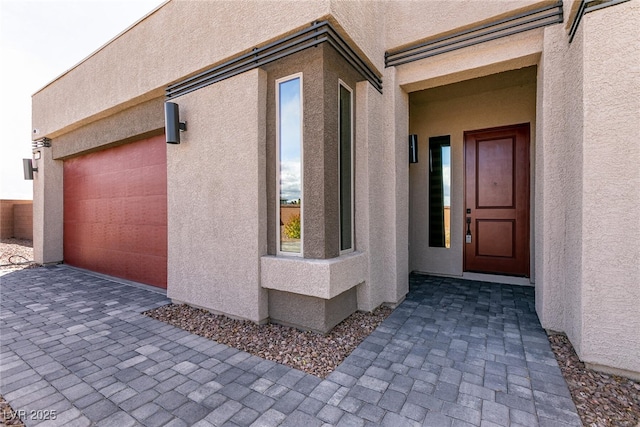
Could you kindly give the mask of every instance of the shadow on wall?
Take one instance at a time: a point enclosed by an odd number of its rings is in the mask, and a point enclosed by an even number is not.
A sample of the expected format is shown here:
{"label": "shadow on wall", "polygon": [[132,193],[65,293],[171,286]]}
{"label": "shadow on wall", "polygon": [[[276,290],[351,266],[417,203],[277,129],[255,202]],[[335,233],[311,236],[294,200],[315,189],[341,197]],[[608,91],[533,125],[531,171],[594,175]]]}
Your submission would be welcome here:
{"label": "shadow on wall", "polygon": [[11,238],[33,240],[33,202],[29,200],[0,200],[0,239]]}

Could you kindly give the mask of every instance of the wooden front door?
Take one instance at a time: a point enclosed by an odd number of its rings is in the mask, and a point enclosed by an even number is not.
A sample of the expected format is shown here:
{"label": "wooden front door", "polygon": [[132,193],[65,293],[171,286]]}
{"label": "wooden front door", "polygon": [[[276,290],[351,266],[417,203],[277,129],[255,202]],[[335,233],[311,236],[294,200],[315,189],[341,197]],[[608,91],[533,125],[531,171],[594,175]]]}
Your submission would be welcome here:
{"label": "wooden front door", "polygon": [[522,276],[529,277],[529,197],[529,178],[530,172],[529,163],[530,131],[529,124],[524,124],[497,128],[465,132],[465,222],[464,271]]}

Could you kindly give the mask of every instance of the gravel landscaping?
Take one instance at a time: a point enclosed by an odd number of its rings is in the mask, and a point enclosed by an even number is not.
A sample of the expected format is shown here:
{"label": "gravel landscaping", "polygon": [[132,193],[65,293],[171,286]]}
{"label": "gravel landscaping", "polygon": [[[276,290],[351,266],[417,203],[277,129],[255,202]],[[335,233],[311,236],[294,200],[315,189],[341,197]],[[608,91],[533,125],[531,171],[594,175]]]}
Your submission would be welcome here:
{"label": "gravel landscaping", "polygon": [[2,239],[0,243],[0,272],[8,272],[22,269],[33,266],[35,265],[34,261],[32,242],[31,240],[9,238],[7,239]]}
{"label": "gravel landscaping", "polygon": [[24,427],[24,423],[20,419],[10,405],[5,400],[1,394],[0,396],[0,426]]}
{"label": "gravel landscaping", "polygon": [[549,341],[570,391],[584,426],[591,427],[640,427],[640,382],[618,376],[601,373],[587,368],[578,358],[570,342],[565,334],[549,332]]}
{"label": "gravel landscaping", "polygon": [[232,319],[225,316],[213,314],[206,310],[194,308],[187,305],[172,304],[142,313],[151,317],[173,325],[190,332],[247,352],[251,354],[295,368],[322,378],[330,374],[392,311],[389,307],[380,307],[371,313],[356,312],[338,325],[325,335],[310,331],[302,331],[295,328],[274,324],[259,325],[249,321]]}

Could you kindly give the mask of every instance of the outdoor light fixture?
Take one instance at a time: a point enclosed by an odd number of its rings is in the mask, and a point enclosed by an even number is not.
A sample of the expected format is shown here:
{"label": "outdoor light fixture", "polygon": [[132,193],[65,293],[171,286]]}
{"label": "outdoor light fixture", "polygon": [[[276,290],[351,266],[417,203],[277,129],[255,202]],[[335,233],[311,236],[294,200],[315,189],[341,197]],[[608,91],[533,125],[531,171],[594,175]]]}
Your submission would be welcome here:
{"label": "outdoor light fixture", "polygon": [[409,163],[418,163],[418,137],[416,134],[413,134],[409,135]]}
{"label": "outdoor light fixture", "polygon": [[166,143],[173,144],[180,144],[180,131],[186,131],[186,122],[180,122],[179,117],[179,108],[178,104],[170,102],[165,102],[164,106],[165,114],[165,125]]}
{"label": "outdoor light fixture", "polygon": [[24,179],[27,180],[33,180],[33,173],[38,171],[38,169],[33,167],[32,159],[23,159],[23,167]]}

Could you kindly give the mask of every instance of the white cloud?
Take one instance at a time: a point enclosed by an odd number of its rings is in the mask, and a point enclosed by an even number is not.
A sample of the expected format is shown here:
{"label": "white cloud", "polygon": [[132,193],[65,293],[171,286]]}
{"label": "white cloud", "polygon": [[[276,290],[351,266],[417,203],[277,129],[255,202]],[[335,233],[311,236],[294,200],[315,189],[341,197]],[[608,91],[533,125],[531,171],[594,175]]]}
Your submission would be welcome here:
{"label": "white cloud", "polygon": [[301,181],[301,166],[300,162],[290,161],[283,161],[280,166],[280,199],[284,199],[288,201],[293,201],[301,198],[301,189],[300,185]]}

